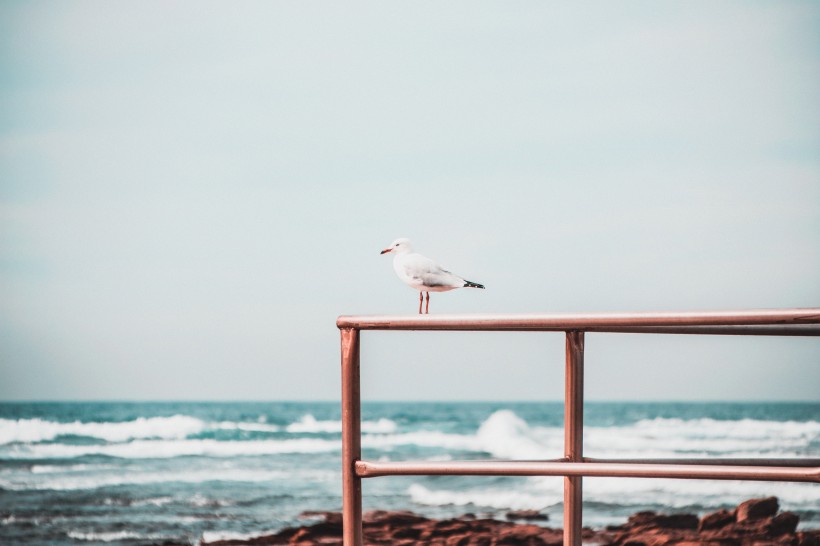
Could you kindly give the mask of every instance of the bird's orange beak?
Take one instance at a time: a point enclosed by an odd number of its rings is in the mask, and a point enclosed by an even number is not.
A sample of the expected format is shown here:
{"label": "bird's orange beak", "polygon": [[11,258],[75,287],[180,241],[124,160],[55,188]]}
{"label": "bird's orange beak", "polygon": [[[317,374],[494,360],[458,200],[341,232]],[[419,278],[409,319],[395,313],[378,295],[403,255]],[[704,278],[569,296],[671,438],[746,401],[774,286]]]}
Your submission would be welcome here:
{"label": "bird's orange beak", "polygon": [[386,249],[385,249],[380,252],[381,255],[391,252],[393,250],[390,248]]}

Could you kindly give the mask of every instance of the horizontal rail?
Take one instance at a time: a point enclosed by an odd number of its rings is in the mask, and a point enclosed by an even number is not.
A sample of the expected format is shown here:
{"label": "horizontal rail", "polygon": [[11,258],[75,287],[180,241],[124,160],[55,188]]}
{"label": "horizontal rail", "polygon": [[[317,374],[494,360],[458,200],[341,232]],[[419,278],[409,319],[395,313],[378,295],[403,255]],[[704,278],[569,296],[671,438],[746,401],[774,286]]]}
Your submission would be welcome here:
{"label": "horizontal rail", "polygon": [[706,464],[711,465],[746,466],[772,466],[795,467],[816,467],[820,468],[820,459],[815,458],[809,459],[785,458],[679,458],[615,459],[609,459],[584,457],[584,462],[603,463],[623,463],[627,464],[638,463],[663,464],[700,465]]}
{"label": "horizontal rail", "polygon": [[771,481],[820,482],[820,467],[797,467],[756,465],[684,464],[590,462],[567,462],[562,460],[540,461],[509,461],[377,462],[358,460],[355,464],[355,473],[361,478],[366,478],[395,475],[461,475],[484,476],[583,476],[606,477],[645,477],[660,478]]}
{"label": "horizontal rail", "polygon": [[[517,314],[497,315],[407,315],[340,316],[337,320],[337,326],[341,329],[351,328],[361,330],[454,330],[477,331],[563,331],[578,330],[604,332],[667,333],[688,333],[774,335],[820,335],[820,319],[820,308],[797,309],[688,312],[596,313]],[[749,329],[744,327],[756,327],[764,329]]]}
{"label": "horizontal rail", "polygon": [[815,337],[820,336],[820,325],[811,324],[807,325],[727,325],[705,326],[680,326],[668,327],[658,326],[652,327],[630,326],[618,327],[586,328],[586,332],[605,333],[682,334],[705,335],[739,335],[762,336],[800,336]]}

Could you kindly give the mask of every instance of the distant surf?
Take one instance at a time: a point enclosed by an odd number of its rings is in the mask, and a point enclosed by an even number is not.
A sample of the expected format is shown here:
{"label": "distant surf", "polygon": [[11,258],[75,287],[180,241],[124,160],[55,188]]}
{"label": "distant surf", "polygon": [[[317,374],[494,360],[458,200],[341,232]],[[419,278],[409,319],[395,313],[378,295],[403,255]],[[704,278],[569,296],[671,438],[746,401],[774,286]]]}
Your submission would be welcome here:
{"label": "distant surf", "polygon": [[[297,518],[305,510],[339,510],[341,423],[338,403],[38,403],[0,404],[0,542],[22,544],[75,543],[130,544],[169,540],[197,543],[204,537],[250,537],[304,522]],[[740,457],[820,457],[820,404],[658,403],[588,403],[585,413],[585,454],[609,458]],[[379,460],[546,459],[563,456],[562,405],[557,403],[365,403],[363,410],[363,457]],[[584,482],[584,523],[595,527],[619,522],[637,510],[657,509],[705,512],[735,505],[746,498],[777,495],[784,510],[797,511],[805,528],[820,527],[820,495],[815,484],[759,482],[587,478]],[[470,512],[502,517],[507,510],[536,509],[549,513],[551,526],[561,526],[562,480],[558,478],[404,477],[365,481],[365,509],[408,509],[433,517],[450,517]]]}

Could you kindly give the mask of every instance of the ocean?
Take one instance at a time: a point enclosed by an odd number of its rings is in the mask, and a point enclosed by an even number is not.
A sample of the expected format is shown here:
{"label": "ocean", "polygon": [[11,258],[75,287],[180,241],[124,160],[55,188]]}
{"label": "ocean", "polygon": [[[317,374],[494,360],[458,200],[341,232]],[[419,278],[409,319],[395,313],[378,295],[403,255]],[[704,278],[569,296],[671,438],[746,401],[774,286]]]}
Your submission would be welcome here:
{"label": "ocean", "polygon": [[[337,511],[341,509],[340,412],[339,403],[258,402],[74,403],[0,403],[0,544],[42,545],[147,544],[176,540],[193,544],[225,538],[247,538],[314,521],[299,515],[306,511]],[[589,457],[820,457],[820,403],[618,403],[586,402],[584,450]],[[563,446],[563,406],[561,402],[363,403],[363,457],[376,460],[529,459],[561,457]],[[584,525],[597,527],[624,522],[627,516],[639,510],[700,513],[731,507],[748,498],[776,495],[783,509],[799,513],[802,528],[820,528],[820,488],[816,484],[690,480],[659,480],[616,478],[584,478]],[[436,518],[471,513],[502,518],[512,509],[540,509],[549,515],[548,526],[562,526],[562,478],[450,477],[381,477],[363,481],[364,509],[405,509]]]}

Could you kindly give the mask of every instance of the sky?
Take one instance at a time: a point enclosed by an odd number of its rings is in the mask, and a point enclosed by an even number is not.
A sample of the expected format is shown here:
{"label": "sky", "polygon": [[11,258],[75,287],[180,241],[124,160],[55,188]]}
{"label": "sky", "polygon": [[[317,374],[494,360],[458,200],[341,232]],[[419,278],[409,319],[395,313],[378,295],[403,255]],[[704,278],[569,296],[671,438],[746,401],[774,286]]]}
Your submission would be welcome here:
{"label": "sky", "polygon": [[[397,237],[411,237],[417,250],[486,289],[433,294],[430,313],[526,313],[820,307],[820,4],[813,2],[395,2],[17,1],[0,2],[0,400],[339,400],[339,314],[415,314],[418,294],[399,281],[382,249]],[[782,338],[587,334],[585,386],[587,400],[820,400],[820,341],[816,338]],[[561,333],[364,332],[362,336],[362,397],[373,400],[558,400],[563,396],[564,340]]]}

